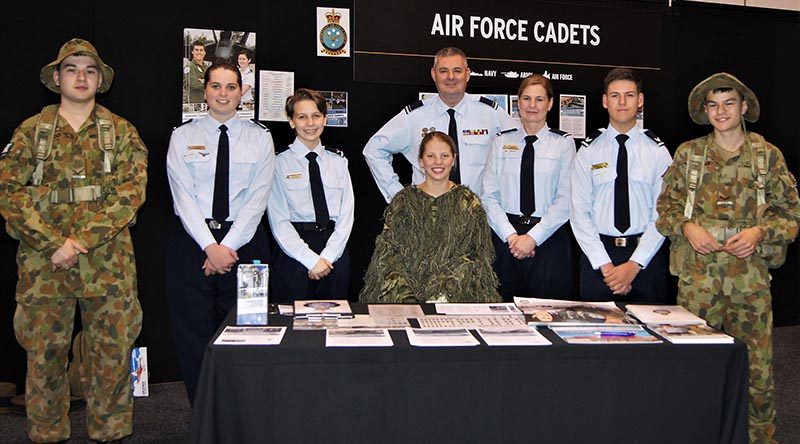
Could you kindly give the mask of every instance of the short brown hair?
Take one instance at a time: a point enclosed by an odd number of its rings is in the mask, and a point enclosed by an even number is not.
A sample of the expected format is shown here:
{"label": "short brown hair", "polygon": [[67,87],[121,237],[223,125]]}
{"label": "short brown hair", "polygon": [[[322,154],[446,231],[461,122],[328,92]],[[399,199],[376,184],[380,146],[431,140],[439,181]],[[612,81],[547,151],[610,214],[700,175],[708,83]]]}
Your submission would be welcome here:
{"label": "short brown hair", "polygon": [[466,65],[468,66],[468,62],[466,54],[460,49],[456,47],[446,47],[441,49],[436,53],[434,57],[434,61],[433,65],[435,66],[437,61],[441,57],[457,56],[461,56],[464,60]]}
{"label": "short brown hair", "polygon": [[610,83],[621,80],[633,81],[636,85],[637,91],[639,93],[643,92],[642,87],[642,79],[636,71],[629,68],[619,67],[611,70],[604,79],[604,93],[607,93]]}
{"label": "short brown hair", "polygon": [[237,82],[240,88],[242,87],[242,78],[241,73],[237,67],[230,63],[225,61],[218,62],[214,62],[211,66],[209,66],[204,75],[204,88],[207,86],[210,80],[210,76],[213,71],[220,69],[228,70],[234,72],[237,78]]}
{"label": "short brown hair", "polygon": [[309,100],[314,102],[319,112],[323,113],[323,116],[327,116],[327,103],[323,95],[315,90],[303,88],[298,88],[292,96],[287,97],[285,107],[286,116],[293,119],[295,105],[299,102],[305,100]]}
{"label": "short brown hair", "polygon": [[522,81],[519,87],[518,92],[518,97],[522,95],[523,91],[528,87],[532,85],[541,85],[545,90],[548,98],[552,99],[554,95],[553,91],[552,84],[549,79],[540,74],[531,74]]}

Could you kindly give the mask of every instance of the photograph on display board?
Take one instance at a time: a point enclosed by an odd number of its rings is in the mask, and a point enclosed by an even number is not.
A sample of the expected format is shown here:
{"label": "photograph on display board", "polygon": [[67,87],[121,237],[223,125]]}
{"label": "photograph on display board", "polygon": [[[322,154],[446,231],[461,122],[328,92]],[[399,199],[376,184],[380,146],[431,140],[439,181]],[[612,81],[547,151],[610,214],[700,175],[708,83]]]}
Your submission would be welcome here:
{"label": "photograph on display board", "polygon": [[239,117],[249,119],[254,117],[256,104],[254,96],[256,64],[256,33],[243,31],[217,30],[190,28],[185,28],[183,34],[182,77],[182,121],[207,115],[207,107],[204,97],[204,73],[212,63],[224,61],[236,66],[242,74],[242,96],[238,111]]}
{"label": "photograph on display board", "polygon": [[516,95],[510,95],[509,98],[510,106],[510,110],[509,114],[510,114],[512,118],[518,121],[520,120],[519,111],[519,97]]}
{"label": "photograph on display board", "polygon": [[572,134],[575,139],[584,139],[586,136],[586,95],[561,94],[559,97],[559,129]]}
{"label": "photograph on display board", "polygon": [[488,98],[494,101],[498,106],[498,108],[502,109],[507,112],[509,112],[508,101],[508,96],[504,94],[482,94],[481,96]]}
{"label": "photograph on display board", "polygon": [[339,91],[319,91],[325,99],[327,104],[327,121],[326,126],[331,127],[348,127],[348,93]]}

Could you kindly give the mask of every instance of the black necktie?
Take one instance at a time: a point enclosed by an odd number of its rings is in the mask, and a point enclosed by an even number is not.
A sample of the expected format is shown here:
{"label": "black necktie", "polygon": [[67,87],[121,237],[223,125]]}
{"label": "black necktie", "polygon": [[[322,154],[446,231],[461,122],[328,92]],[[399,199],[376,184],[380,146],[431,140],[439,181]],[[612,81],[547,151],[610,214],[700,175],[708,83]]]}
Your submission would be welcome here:
{"label": "black necktie", "polygon": [[309,175],[314,209],[315,213],[316,223],[321,227],[327,227],[329,220],[329,215],[324,192],[319,166],[317,162],[317,154],[314,152],[309,152],[306,156],[309,162]]}
{"label": "black necktie", "polygon": [[627,231],[630,226],[629,193],[628,188],[628,166],[627,151],[625,145],[626,140],[630,137],[624,134],[620,134],[615,137],[619,144],[616,167],[617,176],[615,181],[614,202],[614,226],[623,234]]}
{"label": "black necktie", "polygon": [[455,151],[456,157],[455,162],[451,170],[450,175],[450,180],[458,184],[461,184],[460,177],[460,170],[459,166],[460,162],[460,156],[458,156],[458,135],[456,122],[455,117],[455,110],[451,108],[446,111],[449,115],[449,121],[448,134],[453,140],[455,144]]}
{"label": "black necktie", "polygon": [[229,214],[229,141],[227,133],[227,128],[224,124],[219,126],[220,134],[218,144],[215,175],[213,203],[212,210],[212,218],[218,222],[222,223],[228,218]]}
{"label": "black necktie", "polygon": [[523,216],[530,216],[535,212],[534,171],[534,161],[535,157],[533,145],[537,141],[537,136],[533,135],[529,135],[525,137],[525,143],[520,168],[520,210]]}

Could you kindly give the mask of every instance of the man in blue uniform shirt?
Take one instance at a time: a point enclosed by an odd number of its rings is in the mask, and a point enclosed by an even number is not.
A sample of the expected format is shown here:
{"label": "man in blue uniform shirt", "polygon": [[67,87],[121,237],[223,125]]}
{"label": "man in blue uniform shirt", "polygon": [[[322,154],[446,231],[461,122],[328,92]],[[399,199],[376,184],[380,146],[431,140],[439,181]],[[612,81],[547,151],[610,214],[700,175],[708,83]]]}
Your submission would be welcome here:
{"label": "man in blue uniform shirt", "polygon": [[458,150],[456,164],[451,174],[451,180],[466,185],[476,193],[480,192],[481,177],[491,142],[495,134],[502,130],[515,127],[516,123],[508,114],[489,99],[464,93],[470,76],[466,55],[458,48],[446,47],[436,53],[431,73],[438,92],[437,96],[410,104],[382,127],[368,142],[363,151],[364,155],[378,187],[388,203],[403,187],[392,166],[393,154],[403,154],[413,168],[412,184],[420,184],[424,179],[424,174],[418,162],[418,152],[420,141],[429,131],[441,131],[449,134],[456,142]]}
{"label": "man in blue uniform shirt", "polygon": [[662,176],[671,163],[671,157],[665,146],[652,131],[636,128],[636,115],[644,100],[640,78],[635,71],[625,68],[615,68],[605,77],[604,84],[603,105],[609,112],[609,125],[586,138],[573,163],[570,222],[575,236],[583,252],[580,268],[580,294],[582,300],[593,301],[619,300],[629,302],[665,303],[666,272],[664,259],[658,251],[664,239],[655,228],[657,198],[661,190]]}
{"label": "man in blue uniform shirt", "polygon": [[236,111],[242,92],[241,72],[228,62],[210,66],[205,74],[205,96],[209,111],[206,117],[186,123],[173,130],[167,158],[167,171],[176,213],[183,227],[172,237],[167,254],[167,292],[169,296],[174,336],[178,357],[189,399],[193,401],[205,347],[236,301],[236,263],[250,263],[255,259],[267,262],[269,253],[268,241],[261,220],[266,208],[274,171],[274,145],[269,131],[259,123],[238,119]]}

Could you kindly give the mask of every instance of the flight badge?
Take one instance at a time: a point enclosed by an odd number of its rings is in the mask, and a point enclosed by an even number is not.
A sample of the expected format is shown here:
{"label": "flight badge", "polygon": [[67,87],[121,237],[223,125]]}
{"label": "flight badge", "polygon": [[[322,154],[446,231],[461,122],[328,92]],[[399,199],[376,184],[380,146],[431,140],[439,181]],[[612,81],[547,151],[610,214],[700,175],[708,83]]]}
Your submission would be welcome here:
{"label": "flight badge", "polygon": [[346,46],[348,37],[345,29],[340,23],[342,17],[342,13],[336,12],[333,8],[324,15],[328,23],[321,28],[319,36],[319,41],[322,46],[321,52],[329,56],[339,56],[344,54],[348,51]]}

